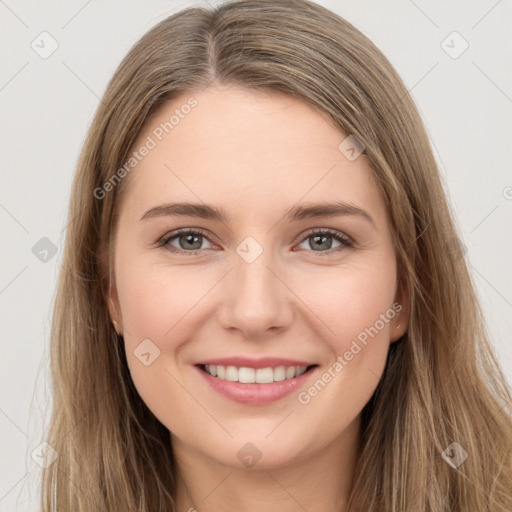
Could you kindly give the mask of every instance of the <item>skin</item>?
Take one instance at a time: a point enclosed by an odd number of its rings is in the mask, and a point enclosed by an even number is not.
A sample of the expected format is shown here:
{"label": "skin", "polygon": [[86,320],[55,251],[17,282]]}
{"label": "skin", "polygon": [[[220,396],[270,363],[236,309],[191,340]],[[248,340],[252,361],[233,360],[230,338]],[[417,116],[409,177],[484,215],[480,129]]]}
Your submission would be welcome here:
{"label": "skin", "polygon": [[[137,148],[192,95],[199,103],[128,175],[114,248],[115,276],[110,289],[111,315],[123,335],[130,372],[139,394],[158,419],[169,429],[178,469],[178,511],[210,512],[222,510],[295,512],[302,507],[309,512],[344,511],[358,453],[361,411],[372,395],[383,372],[389,345],[406,332],[408,297],[397,288],[396,260],[385,204],[373,180],[364,154],[351,162],[337,148],[347,135],[306,103],[279,93],[260,93],[229,86],[205,89],[164,103],[148,123],[133,147]],[[231,401],[209,387],[193,365],[202,359],[237,355],[290,357],[318,364],[317,378],[348,350],[356,336],[377,321],[397,301],[404,306],[307,405],[299,403],[295,392],[266,406],[252,406]],[[283,213],[292,205],[344,201],[365,210],[373,219],[374,225],[357,214],[286,222]],[[230,222],[186,216],[168,216],[139,220],[150,207],[178,201],[210,204],[225,209]],[[208,235],[193,242],[177,237],[167,243],[182,255],[156,245],[159,239],[179,228],[202,229]],[[330,235],[318,249],[310,228],[331,228],[354,239],[355,247],[345,247]],[[235,250],[249,234],[264,250],[254,262],[248,264]],[[140,342],[148,337],[161,353],[148,367],[133,354]],[[236,455],[250,441],[262,455],[254,467],[248,468]],[[315,383],[310,378],[301,390]]]}

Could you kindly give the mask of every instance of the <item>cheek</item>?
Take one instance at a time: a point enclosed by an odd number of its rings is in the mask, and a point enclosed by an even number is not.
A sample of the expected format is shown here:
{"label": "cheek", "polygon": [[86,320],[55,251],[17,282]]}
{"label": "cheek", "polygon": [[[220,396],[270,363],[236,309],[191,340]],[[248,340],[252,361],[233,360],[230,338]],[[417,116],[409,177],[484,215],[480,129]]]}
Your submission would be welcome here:
{"label": "cheek", "polygon": [[180,271],[179,267],[172,268],[159,265],[153,266],[141,261],[139,265],[136,258],[129,262],[120,261],[116,271],[116,280],[123,320],[125,349],[128,365],[133,382],[143,401],[161,422],[170,428],[175,426],[179,432],[183,421],[177,421],[175,411],[195,410],[197,405],[183,386],[183,380],[179,372],[179,357],[182,346],[193,340],[197,325],[194,321],[201,310],[201,299],[215,283],[215,277],[211,273],[189,272]]}
{"label": "cheek", "polygon": [[306,303],[322,322],[323,341],[328,350],[329,359],[323,362],[323,366],[316,380],[298,396],[298,401],[310,411],[321,409],[329,404],[341,404],[329,413],[334,421],[327,428],[336,430],[342,422],[357,415],[371,397],[381,377],[384,368],[389,347],[390,331],[393,319],[397,313],[393,303],[395,291],[395,277],[394,266],[385,264],[382,260],[373,263],[355,265],[350,268],[331,269],[327,272],[318,272],[314,279],[309,279],[308,288],[304,287],[299,292],[301,297],[307,297]]}
{"label": "cheek", "polygon": [[173,333],[187,315],[193,315],[202,298],[212,287],[215,282],[215,276],[210,272],[203,272],[199,270],[184,270],[178,266],[155,264],[149,264],[141,257],[140,262],[120,263],[116,273],[117,287],[122,311],[123,321],[128,331],[151,339],[160,340],[167,339],[166,344],[174,337]]}
{"label": "cheek", "polygon": [[365,338],[377,339],[385,342],[389,341],[391,321],[395,314],[392,308],[396,284],[396,276],[393,259],[375,258],[376,259],[330,269],[316,269],[314,275],[309,275],[307,281],[297,279],[294,286],[298,294],[322,322],[325,327],[326,339],[330,339],[329,345],[339,354],[348,349],[352,340],[357,339],[364,343]]}

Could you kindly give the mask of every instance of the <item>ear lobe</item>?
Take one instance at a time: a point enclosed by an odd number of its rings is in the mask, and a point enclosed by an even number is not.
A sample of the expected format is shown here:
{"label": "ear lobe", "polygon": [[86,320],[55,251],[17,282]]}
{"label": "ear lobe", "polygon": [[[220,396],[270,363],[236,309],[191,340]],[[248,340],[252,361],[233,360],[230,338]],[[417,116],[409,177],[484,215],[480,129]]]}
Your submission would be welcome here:
{"label": "ear lobe", "polygon": [[395,317],[391,320],[390,341],[392,343],[400,339],[407,331],[410,311],[409,310],[409,291],[408,286],[400,283],[398,285],[393,308],[395,311]]}

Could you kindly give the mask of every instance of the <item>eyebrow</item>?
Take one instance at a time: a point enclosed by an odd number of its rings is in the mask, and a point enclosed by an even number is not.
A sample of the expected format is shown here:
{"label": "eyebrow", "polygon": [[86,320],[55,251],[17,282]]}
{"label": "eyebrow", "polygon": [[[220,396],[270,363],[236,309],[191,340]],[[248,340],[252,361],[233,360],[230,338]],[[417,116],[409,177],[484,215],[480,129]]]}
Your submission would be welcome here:
{"label": "eyebrow", "polygon": [[[285,212],[283,218],[290,222],[298,220],[309,219],[323,218],[339,216],[358,216],[366,220],[376,228],[376,225],[372,217],[364,210],[354,205],[338,201],[339,202],[322,203],[307,205],[297,205],[290,208]],[[216,220],[225,223],[229,223],[230,219],[226,212],[222,209],[211,205],[195,203],[169,203],[151,208],[144,213],[140,220],[165,216],[190,216],[210,220]]]}

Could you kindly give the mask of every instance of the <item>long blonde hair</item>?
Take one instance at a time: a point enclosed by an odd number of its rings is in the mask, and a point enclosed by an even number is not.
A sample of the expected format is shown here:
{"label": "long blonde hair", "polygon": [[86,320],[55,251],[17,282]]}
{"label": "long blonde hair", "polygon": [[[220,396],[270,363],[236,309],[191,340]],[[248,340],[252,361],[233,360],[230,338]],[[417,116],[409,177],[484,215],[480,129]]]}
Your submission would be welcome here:
{"label": "long blonde hair", "polygon": [[[424,126],[405,85],[384,55],[357,28],[328,10],[306,0],[238,0],[210,9],[190,7],[158,23],[131,49],[112,78],[99,105],[78,162],[70,200],[68,229],[53,315],[51,338],[51,365],[53,405],[47,440],[60,456],[43,474],[42,511],[138,511],[142,512],[175,511],[176,474],[169,432],[155,417],[136,392],[128,370],[122,339],[113,328],[107,306],[107,287],[112,267],[112,246],[121,196],[126,178],[100,197],[98,191],[125,163],[136,138],[150,115],[166,100],[216,84],[234,84],[253,90],[284,92],[309,103],[344,132],[353,135],[365,145],[364,153],[388,208],[400,282],[409,289],[410,320],[406,334],[390,348],[384,375],[362,414],[362,444],[350,500],[351,510],[407,512],[510,512],[512,508],[512,445],[511,394],[491,349],[483,319]],[[454,442],[467,452],[467,458],[456,469],[441,454]]]}

